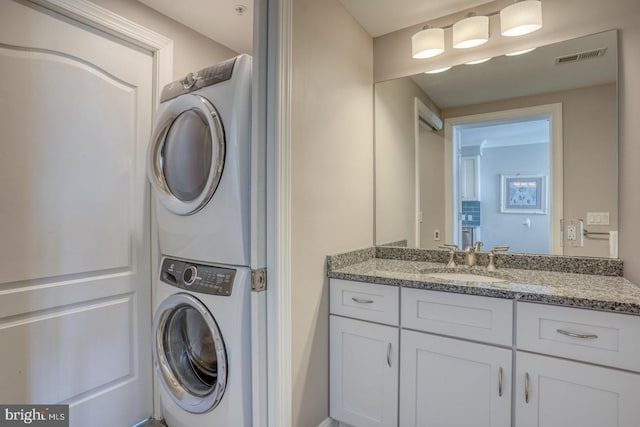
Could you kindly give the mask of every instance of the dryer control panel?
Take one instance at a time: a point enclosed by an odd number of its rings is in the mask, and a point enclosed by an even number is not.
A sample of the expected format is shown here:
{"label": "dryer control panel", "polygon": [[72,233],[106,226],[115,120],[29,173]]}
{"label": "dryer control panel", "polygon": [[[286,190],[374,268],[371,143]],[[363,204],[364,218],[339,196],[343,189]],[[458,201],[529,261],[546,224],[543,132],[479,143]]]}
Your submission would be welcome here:
{"label": "dryer control panel", "polygon": [[227,296],[231,296],[236,270],[227,268],[200,264],[165,258],[162,265],[160,276],[161,281],[175,287],[199,293],[212,295]]}

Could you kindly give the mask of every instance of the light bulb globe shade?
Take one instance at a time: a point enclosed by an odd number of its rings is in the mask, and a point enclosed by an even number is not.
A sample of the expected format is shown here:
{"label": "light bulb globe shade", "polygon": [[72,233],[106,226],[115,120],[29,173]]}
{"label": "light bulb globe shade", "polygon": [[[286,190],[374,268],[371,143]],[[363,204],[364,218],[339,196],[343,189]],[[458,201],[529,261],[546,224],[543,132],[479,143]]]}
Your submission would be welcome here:
{"label": "light bulb globe shade", "polygon": [[412,42],[412,57],[415,59],[422,59],[436,56],[444,52],[444,30],[440,28],[427,28],[413,35],[411,40]]}
{"label": "light bulb globe shade", "polygon": [[540,0],[523,0],[508,6],[501,10],[500,14],[501,30],[501,35],[510,37],[524,35],[536,31],[542,27],[542,6]]}
{"label": "light bulb globe shade", "polygon": [[469,48],[481,45],[487,42],[489,38],[489,18],[486,16],[471,16],[455,23],[453,26],[453,34],[452,36],[454,48]]}
{"label": "light bulb globe shade", "polygon": [[452,68],[452,66],[442,67],[444,68],[435,69],[430,71],[426,71],[425,74],[436,74],[441,73],[447,71]]}
{"label": "light bulb globe shade", "polygon": [[481,64],[487,62],[493,58],[491,57],[487,57],[489,58],[486,58],[469,62],[465,63],[467,65],[474,65]]}

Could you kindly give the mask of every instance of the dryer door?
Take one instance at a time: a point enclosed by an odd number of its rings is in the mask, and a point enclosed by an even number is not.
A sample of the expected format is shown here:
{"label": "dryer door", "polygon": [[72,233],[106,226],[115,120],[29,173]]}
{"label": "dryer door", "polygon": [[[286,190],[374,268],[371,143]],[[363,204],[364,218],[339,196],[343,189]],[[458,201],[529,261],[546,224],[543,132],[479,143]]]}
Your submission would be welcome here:
{"label": "dryer door", "polygon": [[172,212],[179,215],[188,215],[197,212],[207,204],[215,192],[223,172],[225,153],[225,142],[223,126],[215,107],[205,98],[195,93],[181,96],[169,102],[156,120],[156,125],[148,149],[147,173],[156,195],[163,205]]}
{"label": "dryer door", "polygon": [[153,346],[154,365],[164,388],[175,402],[186,411],[193,413],[203,413],[213,410],[219,403],[225,391],[227,382],[227,357],[223,339],[215,320],[207,308],[196,298],[186,293],[179,293],[171,296],[162,303],[156,312],[153,328],[154,341]]}

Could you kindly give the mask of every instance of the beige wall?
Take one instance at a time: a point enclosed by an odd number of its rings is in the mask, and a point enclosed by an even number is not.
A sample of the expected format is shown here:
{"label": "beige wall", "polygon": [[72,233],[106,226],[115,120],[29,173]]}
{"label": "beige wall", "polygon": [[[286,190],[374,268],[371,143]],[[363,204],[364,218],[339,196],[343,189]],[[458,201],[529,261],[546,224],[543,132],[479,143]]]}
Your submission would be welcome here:
{"label": "beige wall", "polygon": [[315,427],[328,416],[328,284],[325,268],[325,255],[373,245],[373,102],[372,79],[373,68],[372,39],[343,8],[338,0],[293,0],[291,156],[291,219],[292,286],[291,295],[292,335],[291,350],[293,427]]}
{"label": "beige wall", "polygon": [[[618,185],[617,108],[617,89],[615,83],[566,91],[557,92],[442,110],[443,119],[555,103],[563,103],[563,136],[564,156],[563,160],[564,192],[564,218],[586,220],[588,212],[610,212],[610,226],[585,226],[590,231],[606,231],[618,229],[618,204],[617,189]],[[565,255],[606,257],[610,254],[607,240],[585,239],[583,248],[564,248]]]}
{"label": "beige wall", "polygon": [[[441,244],[448,243],[444,238],[445,226],[445,206],[443,202],[445,198],[445,171],[444,164],[445,142],[443,136],[426,128],[425,126],[420,126],[420,145],[419,149],[420,167],[420,202],[423,219],[420,225],[420,248],[437,249]],[[433,234],[437,228],[440,232],[440,240],[436,241]]]}
{"label": "beige wall", "polygon": [[174,79],[178,79],[193,71],[201,69],[237,55],[236,52],[155,11],[145,5],[134,0],[91,0],[95,3],[117,14],[149,29],[161,34],[174,41]]}
{"label": "beige wall", "polygon": [[435,109],[432,102],[419,87],[410,79],[399,79],[375,84],[375,213],[375,240],[378,245],[407,240],[409,247],[415,247],[415,139],[414,100],[417,96],[424,103]]}
{"label": "beige wall", "polygon": [[[637,190],[637,184],[640,180],[640,145],[638,141],[640,135],[640,96],[640,79],[637,71],[640,67],[640,25],[640,3],[636,0],[544,0],[543,5],[543,28],[535,33],[519,38],[494,37],[486,45],[463,52],[451,49],[431,62],[412,60],[410,56],[410,37],[420,26],[397,32],[374,40],[375,70],[375,80],[379,81],[408,75],[446,64],[457,64],[488,56],[494,56],[522,48],[542,45],[611,29],[620,29],[619,62],[619,97],[618,101],[619,121],[619,206],[620,256],[625,262],[625,277],[640,284],[640,257],[636,248],[640,233],[640,223],[637,219],[640,208],[640,194]],[[497,20],[493,17],[492,24],[497,24]]]}

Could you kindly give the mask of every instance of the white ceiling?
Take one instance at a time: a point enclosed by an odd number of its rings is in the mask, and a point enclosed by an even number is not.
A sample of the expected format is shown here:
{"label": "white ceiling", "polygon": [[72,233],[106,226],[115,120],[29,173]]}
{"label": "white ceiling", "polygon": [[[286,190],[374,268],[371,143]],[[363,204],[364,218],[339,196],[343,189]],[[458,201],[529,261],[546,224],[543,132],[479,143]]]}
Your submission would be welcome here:
{"label": "white ceiling", "polygon": [[[206,36],[211,39],[239,53],[251,53],[253,32],[253,0],[137,0],[142,3]],[[403,28],[431,20],[488,2],[487,0],[340,0],[347,10],[365,29],[373,38]],[[247,11],[240,17],[234,9],[240,5],[246,7]]]}
{"label": "white ceiling", "polygon": [[385,34],[404,28],[429,21],[489,2],[488,0],[339,0],[350,13],[365,29],[373,38]]}
{"label": "white ceiling", "polygon": [[548,143],[550,138],[549,133],[549,119],[528,120],[516,119],[500,122],[491,122],[475,125],[461,126],[459,130],[461,143],[462,146],[473,146],[480,145],[485,148],[505,147],[509,146]]}
{"label": "white ceiling", "polygon": [[[253,23],[253,0],[137,0],[142,3],[175,20],[191,28],[209,38],[239,53],[252,53]],[[240,16],[236,11],[237,6],[242,6],[246,8],[246,12]]]}

